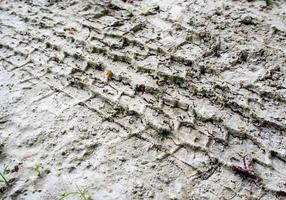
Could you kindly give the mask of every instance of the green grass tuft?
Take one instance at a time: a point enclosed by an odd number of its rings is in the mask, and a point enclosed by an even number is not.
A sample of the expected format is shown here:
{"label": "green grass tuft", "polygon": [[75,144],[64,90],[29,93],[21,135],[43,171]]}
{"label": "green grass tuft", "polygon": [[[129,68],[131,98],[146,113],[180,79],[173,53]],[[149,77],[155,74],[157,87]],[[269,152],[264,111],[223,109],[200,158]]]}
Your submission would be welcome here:
{"label": "green grass tuft", "polygon": [[9,187],[10,186],[7,176],[8,173],[9,175],[10,169],[6,166],[2,172],[0,172],[0,179],[1,177],[0,182],[2,182],[7,186],[5,187]]}
{"label": "green grass tuft", "polygon": [[76,184],[76,189],[78,189],[74,192],[65,192],[59,200],[63,200],[70,196],[77,195],[83,200],[92,200],[90,196],[87,193],[87,189],[82,189],[77,185]]}
{"label": "green grass tuft", "polygon": [[273,4],[273,0],[266,0],[267,7],[268,6],[274,5]]}

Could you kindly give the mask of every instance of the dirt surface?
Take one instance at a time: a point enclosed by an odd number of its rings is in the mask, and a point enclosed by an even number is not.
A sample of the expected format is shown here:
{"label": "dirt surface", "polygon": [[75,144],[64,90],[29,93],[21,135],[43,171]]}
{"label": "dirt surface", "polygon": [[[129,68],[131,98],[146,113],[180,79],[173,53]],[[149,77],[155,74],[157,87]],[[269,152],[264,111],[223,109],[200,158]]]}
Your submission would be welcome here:
{"label": "dirt surface", "polygon": [[[12,0],[1,0],[0,8],[0,172],[7,166],[11,170],[4,174],[10,186],[1,181],[0,199],[43,200],[59,199],[64,193],[77,191],[76,186],[86,190],[86,194],[95,200],[124,199],[246,199],[285,199],[286,193],[286,16],[286,2],[281,0],[274,0],[273,7],[266,7],[263,0],[246,1],[194,0],[115,0],[109,1],[93,0],[33,0],[20,1]],[[65,199],[81,199],[80,194],[74,194]]]}

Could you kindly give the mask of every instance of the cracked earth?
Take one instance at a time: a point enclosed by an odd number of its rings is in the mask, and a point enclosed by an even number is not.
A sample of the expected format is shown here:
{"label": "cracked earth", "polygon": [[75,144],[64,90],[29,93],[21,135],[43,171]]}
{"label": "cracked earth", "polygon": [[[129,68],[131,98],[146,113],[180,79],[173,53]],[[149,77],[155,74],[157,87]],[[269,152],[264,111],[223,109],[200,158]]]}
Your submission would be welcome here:
{"label": "cracked earth", "polygon": [[[272,6],[268,8],[263,0],[220,1],[214,0],[114,0],[110,1],[92,0],[0,0],[0,172],[4,173],[9,185],[0,181],[0,199],[43,200],[59,199],[66,193],[77,191],[76,186],[86,190],[86,194],[92,199],[198,199],[246,199],[259,199],[263,200],[285,199],[286,195],[286,11],[286,1],[276,0]],[[66,199],[82,199],[78,194],[66,196]]]}

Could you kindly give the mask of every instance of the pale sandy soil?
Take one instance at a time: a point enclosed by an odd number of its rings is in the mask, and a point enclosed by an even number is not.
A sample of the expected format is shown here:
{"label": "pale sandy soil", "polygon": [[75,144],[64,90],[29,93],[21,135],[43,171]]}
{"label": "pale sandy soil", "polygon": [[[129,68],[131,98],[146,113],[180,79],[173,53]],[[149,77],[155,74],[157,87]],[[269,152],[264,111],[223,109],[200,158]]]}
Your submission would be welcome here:
{"label": "pale sandy soil", "polygon": [[[0,172],[7,166],[11,171],[5,175],[9,186],[0,181],[0,199],[39,200],[58,200],[64,193],[77,191],[76,185],[86,190],[86,194],[95,200],[123,199],[172,199],[249,200],[255,199],[268,200],[285,198],[286,194],[286,1],[274,0],[273,7],[266,7],[263,0],[242,1],[200,0],[135,0],[131,1],[114,0],[110,1],[96,0],[28,0],[24,1],[10,0],[0,0]],[[65,199],[82,199],[76,194]]]}

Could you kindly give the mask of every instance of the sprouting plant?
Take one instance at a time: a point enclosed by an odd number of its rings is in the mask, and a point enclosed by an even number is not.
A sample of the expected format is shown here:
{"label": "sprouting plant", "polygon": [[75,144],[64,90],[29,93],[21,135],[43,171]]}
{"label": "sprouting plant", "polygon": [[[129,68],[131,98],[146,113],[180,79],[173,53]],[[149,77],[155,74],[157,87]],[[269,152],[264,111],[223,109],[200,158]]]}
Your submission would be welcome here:
{"label": "sprouting plant", "polygon": [[40,172],[42,172],[42,168],[41,164],[36,164],[35,168],[35,172],[36,171],[38,176],[40,177],[42,173]]}
{"label": "sprouting plant", "polygon": [[11,186],[10,185],[7,177],[7,174],[9,174],[10,170],[7,165],[1,173],[0,171],[0,179],[1,177],[0,182],[3,182],[6,186],[7,187]]}
{"label": "sprouting plant", "polygon": [[274,5],[273,4],[273,0],[266,0],[267,7],[268,6]]}
{"label": "sprouting plant", "polygon": [[76,185],[76,191],[74,192],[65,192],[59,200],[63,200],[69,196],[76,195],[77,195],[83,200],[92,200],[90,196],[87,193],[87,189],[81,189],[76,183],[75,187]]}
{"label": "sprouting plant", "polygon": [[134,16],[133,10],[130,8],[128,9],[127,10],[127,16],[130,17]]}

